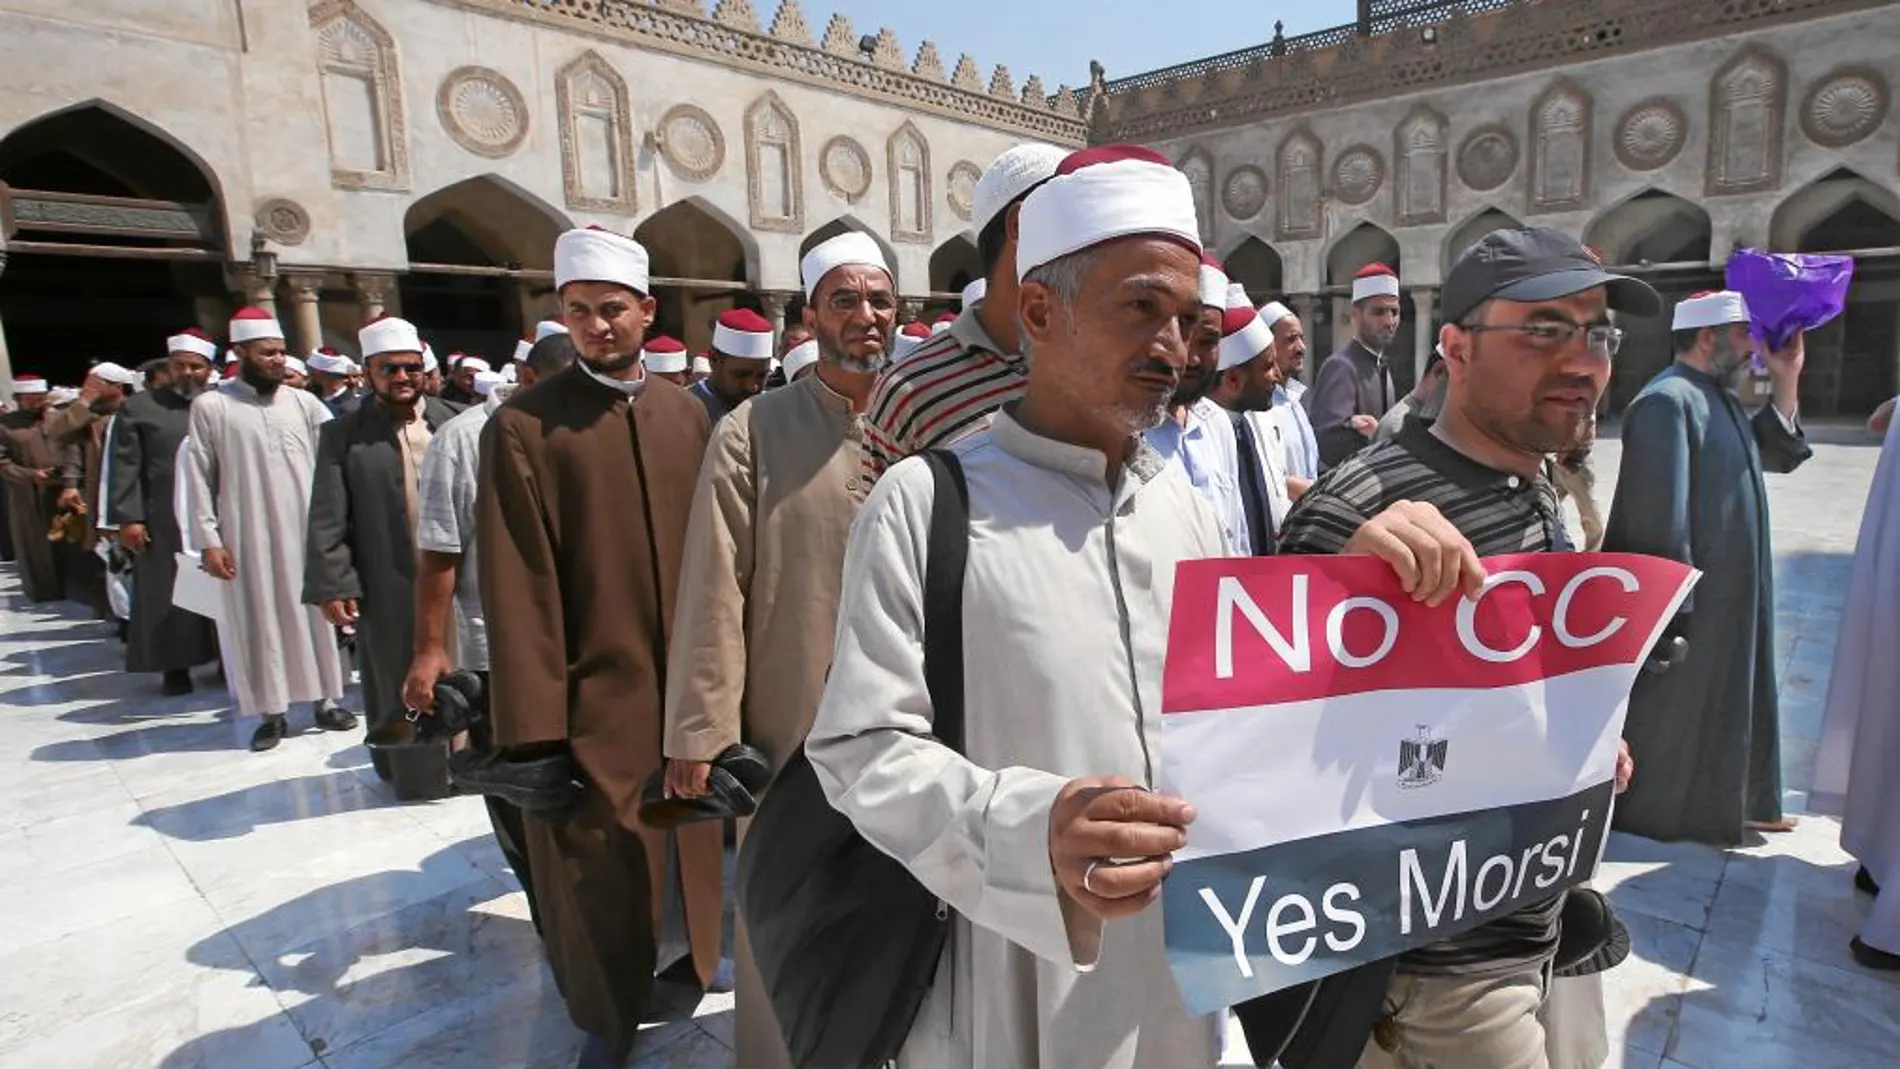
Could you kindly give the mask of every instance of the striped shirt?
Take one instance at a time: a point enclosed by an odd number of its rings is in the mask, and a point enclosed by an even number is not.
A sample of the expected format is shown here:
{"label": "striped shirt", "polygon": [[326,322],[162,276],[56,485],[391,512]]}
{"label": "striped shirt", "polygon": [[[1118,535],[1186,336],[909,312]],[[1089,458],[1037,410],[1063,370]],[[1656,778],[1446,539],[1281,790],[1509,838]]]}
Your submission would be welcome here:
{"label": "striped shirt", "polygon": [[[1398,501],[1430,502],[1472,543],[1480,557],[1523,552],[1570,551],[1573,547],[1561,521],[1557,491],[1542,474],[1531,478],[1490,468],[1461,454],[1432,433],[1428,424],[1414,418],[1393,438],[1370,446],[1337,464],[1296,503],[1285,524],[1280,544],[1281,553],[1338,554],[1364,522]],[[1410,951],[1400,958],[1401,972],[1474,977],[1498,975],[1550,961],[1556,952],[1563,895],[1557,895],[1452,938]]]}
{"label": "striped shirt", "polygon": [[1027,382],[1027,364],[1020,355],[1002,353],[975,315],[981,303],[966,308],[948,330],[939,333],[887,369],[875,384],[866,409],[864,449],[865,473],[874,480],[898,461],[918,452],[950,443],[987,428],[994,414],[1006,403],[1022,396]]}

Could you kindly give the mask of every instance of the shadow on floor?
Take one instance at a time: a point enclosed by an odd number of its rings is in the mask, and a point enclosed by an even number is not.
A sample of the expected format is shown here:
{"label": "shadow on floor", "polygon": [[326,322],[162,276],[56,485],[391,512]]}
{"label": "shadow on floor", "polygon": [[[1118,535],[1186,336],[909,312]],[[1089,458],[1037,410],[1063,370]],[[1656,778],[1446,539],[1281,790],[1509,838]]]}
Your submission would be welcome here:
{"label": "shadow on floor", "polygon": [[146,809],[135,821],[172,838],[201,842],[238,838],[264,826],[398,805],[391,792],[350,771],[341,772],[276,780],[168,807]]}

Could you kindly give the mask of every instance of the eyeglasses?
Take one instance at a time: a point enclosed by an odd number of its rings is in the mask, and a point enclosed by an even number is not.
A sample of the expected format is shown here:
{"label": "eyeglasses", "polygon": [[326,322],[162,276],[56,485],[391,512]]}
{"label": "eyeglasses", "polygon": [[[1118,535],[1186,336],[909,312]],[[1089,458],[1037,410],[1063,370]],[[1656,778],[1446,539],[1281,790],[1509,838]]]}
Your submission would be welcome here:
{"label": "eyeglasses", "polygon": [[1562,321],[1540,321],[1518,325],[1475,325],[1459,324],[1460,329],[1470,333],[1499,332],[1519,333],[1527,337],[1532,348],[1542,352],[1557,352],[1566,348],[1581,334],[1590,350],[1609,357],[1617,355],[1626,333],[1619,328],[1608,325],[1586,325]]}
{"label": "eyeglasses", "polygon": [[424,365],[420,363],[385,363],[379,366],[381,373],[386,377],[396,377],[400,375],[420,376],[425,373]]}
{"label": "eyeglasses", "polygon": [[[826,303],[831,309],[840,313],[851,313],[856,311],[867,299],[857,292],[848,290],[839,290],[828,296]],[[897,303],[895,297],[888,292],[873,292],[869,297],[868,302],[874,311],[879,313],[895,310]]]}

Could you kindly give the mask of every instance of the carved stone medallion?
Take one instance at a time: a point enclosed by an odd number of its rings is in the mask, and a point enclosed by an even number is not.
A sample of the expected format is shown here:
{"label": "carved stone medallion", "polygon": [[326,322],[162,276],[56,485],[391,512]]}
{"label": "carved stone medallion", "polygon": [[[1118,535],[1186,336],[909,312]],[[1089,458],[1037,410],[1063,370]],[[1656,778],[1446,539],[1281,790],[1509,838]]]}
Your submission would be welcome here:
{"label": "carved stone medallion", "polygon": [[1615,144],[1616,157],[1628,168],[1639,171],[1655,170],[1671,162],[1681,150],[1686,139],[1687,121],[1683,112],[1672,101],[1653,99],[1637,104],[1627,111],[1618,122]]}
{"label": "carved stone medallion", "polygon": [[1810,92],[1801,111],[1802,128],[1811,141],[1826,147],[1841,147],[1860,141],[1877,130],[1886,117],[1890,97],[1885,81],[1877,72],[1865,69],[1850,69],[1836,72],[1820,82]]}
{"label": "carved stone medallion", "polygon": [[868,153],[859,143],[849,137],[840,135],[827,142],[821,153],[820,166],[821,176],[831,191],[849,201],[856,201],[867,192],[871,184],[872,168]]}
{"label": "carved stone medallion", "polygon": [[1230,172],[1223,186],[1222,201],[1227,213],[1236,220],[1253,219],[1265,206],[1269,192],[1267,175],[1256,166],[1244,165]]}
{"label": "carved stone medallion", "polygon": [[270,240],[282,246],[295,246],[301,244],[309,234],[311,223],[308,213],[302,206],[287,198],[270,198],[259,203],[254,216],[254,224],[257,230]]}
{"label": "carved stone medallion", "polygon": [[972,218],[975,186],[981,177],[981,170],[972,162],[965,160],[956,163],[950,168],[946,184],[946,197],[949,205],[958,218],[968,221]]}
{"label": "carved stone medallion", "polygon": [[504,158],[518,149],[528,134],[528,109],[520,92],[503,74],[488,68],[469,66],[452,71],[444,80],[437,97],[438,114],[445,129],[458,144],[472,153],[489,158]]}
{"label": "carved stone medallion", "polygon": [[1341,202],[1350,205],[1359,205],[1371,200],[1379,192],[1385,177],[1385,165],[1377,150],[1363,143],[1344,150],[1336,159],[1333,171],[1334,191]]}
{"label": "carved stone medallion", "polygon": [[723,165],[725,150],[723,134],[715,119],[700,107],[681,103],[668,110],[662,118],[658,128],[660,150],[667,162],[682,177],[696,182],[712,178]]}
{"label": "carved stone medallion", "polygon": [[1497,188],[1509,180],[1517,168],[1519,160],[1518,142],[1512,132],[1502,126],[1486,126],[1474,131],[1466,137],[1458,152],[1457,169],[1461,180],[1468,189],[1480,192]]}

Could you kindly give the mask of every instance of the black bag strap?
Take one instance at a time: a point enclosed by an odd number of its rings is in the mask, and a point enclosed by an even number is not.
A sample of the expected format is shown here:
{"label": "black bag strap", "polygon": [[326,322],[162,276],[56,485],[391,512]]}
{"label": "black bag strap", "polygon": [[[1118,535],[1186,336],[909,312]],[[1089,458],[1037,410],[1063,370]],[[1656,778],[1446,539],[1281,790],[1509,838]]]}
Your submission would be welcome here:
{"label": "black bag strap", "polygon": [[959,459],[950,451],[934,449],[921,454],[932,470],[934,490],[924,581],[924,673],[933,708],[934,737],[961,754],[964,749],[964,688],[962,595],[969,540],[968,488]]}

